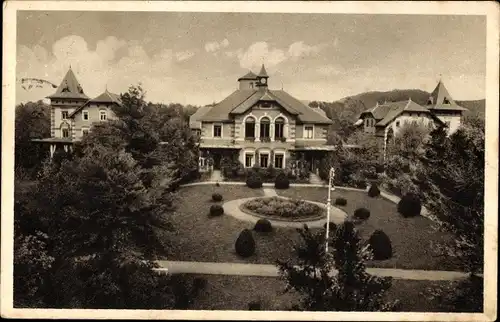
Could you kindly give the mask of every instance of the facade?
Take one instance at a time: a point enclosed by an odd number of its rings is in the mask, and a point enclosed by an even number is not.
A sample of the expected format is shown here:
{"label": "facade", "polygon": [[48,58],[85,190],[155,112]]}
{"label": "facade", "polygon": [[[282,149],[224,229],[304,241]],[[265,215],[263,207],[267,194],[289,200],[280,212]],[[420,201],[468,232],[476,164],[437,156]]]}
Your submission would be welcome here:
{"label": "facade", "polygon": [[445,87],[442,81],[440,81],[431,94],[425,106],[421,106],[411,100],[378,104],[374,107],[362,112],[359,119],[356,123],[359,126],[363,126],[364,133],[371,133],[385,142],[396,135],[405,123],[416,122],[429,126],[446,126],[450,135],[458,129],[461,124],[463,114],[466,109],[456,104]]}
{"label": "facade", "polygon": [[116,117],[111,107],[122,104],[119,96],[106,90],[105,92],[95,98],[91,99],[85,94],[75,75],[70,66],[70,68],[54,94],[49,96],[51,109],[51,137],[44,139],[34,141],[50,146],[50,156],[52,157],[57,148],[62,148],[66,151],[70,150],[74,142],[79,140],[90,131],[93,124],[116,118]]}
{"label": "facade", "polygon": [[207,169],[206,159],[211,159],[215,169],[220,168],[220,161],[223,156],[230,156],[239,161],[247,168],[255,166],[266,167],[285,168],[290,161],[299,159],[307,161],[311,171],[316,171],[317,164],[327,151],[331,151],[335,147],[326,145],[327,129],[332,122],[321,109],[309,107],[283,90],[272,90],[267,87],[269,78],[263,64],[259,75],[250,72],[237,80],[240,88],[217,104],[200,108],[190,119],[190,126],[193,131],[197,132],[200,138],[200,169]]}

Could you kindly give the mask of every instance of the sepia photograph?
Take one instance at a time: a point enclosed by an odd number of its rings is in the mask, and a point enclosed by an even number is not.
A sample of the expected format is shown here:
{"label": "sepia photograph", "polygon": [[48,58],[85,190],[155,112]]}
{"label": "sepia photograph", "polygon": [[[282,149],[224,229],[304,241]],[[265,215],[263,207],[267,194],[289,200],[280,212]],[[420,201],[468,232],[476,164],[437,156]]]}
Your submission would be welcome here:
{"label": "sepia photograph", "polygon": [[497,313],[498,125],[499,6],[492,2],[275,2],[8,1],[4,3],[2,138],[2,318],[131,318],[142,319],[494,321]]}

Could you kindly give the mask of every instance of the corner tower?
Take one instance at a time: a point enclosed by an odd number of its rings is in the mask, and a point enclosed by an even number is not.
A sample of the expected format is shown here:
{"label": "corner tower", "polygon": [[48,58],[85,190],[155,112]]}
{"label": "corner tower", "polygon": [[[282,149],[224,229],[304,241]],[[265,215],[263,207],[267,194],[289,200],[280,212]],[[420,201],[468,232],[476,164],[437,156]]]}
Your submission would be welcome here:
{"label": "corner tower", "polygon": [[51,111],[51,137],[56,138],[65,138],[70,139],[74,136],[72,132],[73,126],[72,121],[69,116],[79,107],[83,105],[89,98],[84,92],[74,73],[70,67],[55,93],[47,97],[50,99]]}

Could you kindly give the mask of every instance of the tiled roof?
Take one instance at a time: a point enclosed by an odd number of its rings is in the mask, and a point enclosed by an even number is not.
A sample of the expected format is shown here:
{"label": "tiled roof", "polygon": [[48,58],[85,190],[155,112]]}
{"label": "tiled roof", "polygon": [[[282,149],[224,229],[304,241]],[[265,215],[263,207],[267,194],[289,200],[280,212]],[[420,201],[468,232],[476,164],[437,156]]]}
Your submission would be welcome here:
{"label": "tiled roof", "polygon": [[305,123],[320,123],[329,124],[333,122],[330,119],[321,113],[308,106],[307,106],[284,91],[280,90],[269,90],[265,91],[255,90],[237,90],[222,101],[209,109],[204,115],[197,118],[197,121],[205,121],[209,122],[218,121],[230,121],[230,114],[236,115],[244,113],[257,103],[263,99],[269,101],[275,101],[291,114],[297,116],[299,121]]}
{"label": "tiled roof", "polygon": [[375,126],[386,126],[402,113],[406,111],[407,112],[416,112],[427,113],[431,114],[429,110],[410,100],[406,101],[402,101],[389,103],[382,105],[378,106],[389,106],[389,108],[384,116]]}
{"label": "tiled roof", "polygon": [[201,119],[204,115],[212,106],[208,105],[207,106],[203,106],[198,108],[196,112],[190,116],[189,123],[191,129],[201,129],[201,124],[200,117]]}
{"label": "tiled roof", "polygon": [[70,117],[72,117],[78,113],[80,111],[86,106],[91,103],[101,103],[112,104],[114,103],[118,105],[122,105],[122,102],[120,96],[116,94],[109,92],[106,88],[105,92],[94,98],[89,100],[84,104],[76,109],[73,113],[71,113]]}
{"label": "tiled roof", "polygon": [[238,79],[238,81],[243,80],[253,80],[257,79],[257,75],[255,74],[251,71],[248,72],[248,73]]}
{"label": "tiled roof", "polygon": [[[429,109],[440,110],[449,110],[462,111],[466,111],[468,110],[456,104],[449,93],[444,84],[441,80],[440,80],[435,88],[431,94],[429,99],[432,102],[427,106]],[[445,98],[449,102],[445,105]]]}
{"label": "tiled roof", "polygon": [[84,99],[88,99],[88,96],[85,95],[81,86],[77,80],[71,68],[70,68],[63,79],[61,83],[54,94],[47,97],[50,98],[67,98]]}

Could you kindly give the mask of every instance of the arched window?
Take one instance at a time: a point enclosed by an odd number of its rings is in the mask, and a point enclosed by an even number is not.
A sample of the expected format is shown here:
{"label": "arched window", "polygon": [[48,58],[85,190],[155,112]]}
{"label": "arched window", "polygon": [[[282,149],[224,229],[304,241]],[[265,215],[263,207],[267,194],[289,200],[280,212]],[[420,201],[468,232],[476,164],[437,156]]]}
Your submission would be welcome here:
{"label": "arched window", "polygon": [[284,120],[282,117],[278,117],[275,121],[275,133],[274,133],[276,141],[281,139],[284,138]]}
{"label": "arched window", "polygon": [[245,121],[245,138],[248,139],[254,139],[255,137],[255,118],[251,117],[247,117]]}
{"label": "arched window", "polygon": [[270,140],[270,119],[266,117],[265,117],[261,119],[260,124],[260,137],[262,141]]}

